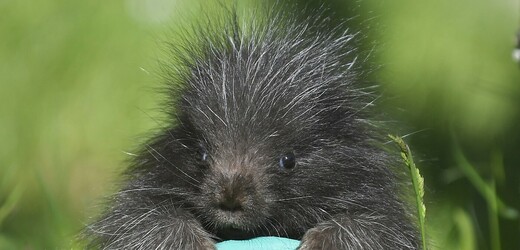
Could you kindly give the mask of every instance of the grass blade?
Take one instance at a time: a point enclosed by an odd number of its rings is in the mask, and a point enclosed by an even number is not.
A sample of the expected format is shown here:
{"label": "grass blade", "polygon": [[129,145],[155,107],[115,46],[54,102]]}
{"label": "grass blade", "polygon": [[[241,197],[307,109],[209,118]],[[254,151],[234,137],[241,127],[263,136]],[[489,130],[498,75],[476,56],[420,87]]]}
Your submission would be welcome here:
{"label": "grass blade", "polygon": [[419,225],[421,234],[422,244],[422,249],[425,250],[427,249],[426,238],[425,226],[425,222],[426,208],[423,201],[424,193],[424,180],[414,162],[412,154],[408,146],[401,137],[392,135],[388,136],[399,146],[401,151],[401,155],[410,172],[415,195],[415,198],[419,220]]}

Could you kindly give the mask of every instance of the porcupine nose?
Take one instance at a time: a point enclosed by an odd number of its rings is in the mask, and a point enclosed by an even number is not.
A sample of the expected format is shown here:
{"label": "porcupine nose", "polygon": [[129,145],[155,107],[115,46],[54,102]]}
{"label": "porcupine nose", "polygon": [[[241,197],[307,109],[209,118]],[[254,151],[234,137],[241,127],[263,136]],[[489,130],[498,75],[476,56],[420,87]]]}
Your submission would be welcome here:
{"label": "porcupine nose", "polygon": [[233,212],[242,210],[242,205],[240,201],[237,196],[233,195],[225,195],[223,199],[219,202],[219,207],[221,210]]}
{"label": "porcupine nose", "polygon": [[248,199],[247,188],[249,184],[244,180],[243,176],[236,175],[223,181],[220,191],[217,198],[218,200],[218,206],[220,210],[232,212],[242,211],[246,202]]}

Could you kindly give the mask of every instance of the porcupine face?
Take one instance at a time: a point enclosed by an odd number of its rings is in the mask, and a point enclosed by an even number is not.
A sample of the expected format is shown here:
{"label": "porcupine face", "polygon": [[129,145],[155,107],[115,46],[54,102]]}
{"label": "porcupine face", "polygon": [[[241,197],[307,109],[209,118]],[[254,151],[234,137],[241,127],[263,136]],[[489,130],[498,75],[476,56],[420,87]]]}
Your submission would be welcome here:
{"label": "porcupine face", "polygon": [[276,25],[269,27],[270,32],[251,35],[244,32],[231,34],[199,51],[198,56],[188,68],[190,72],[185,78],[186,84],[182,91],[178,109],[180,126],[190,134],[189,144],[196,167],[200,169],[200,193],[193,198],[194,212],[208,230],[223,239],[245,238],[264,235],[299,237],[316,223],[327,218],[332,213],[349,209],[345,202],[338,205],[337,200],[344,200],[344,196],[358,197],[367,192],[363,187],[371,183],[365,171],[380,158],[365,142],[368,138],[362,125],[360,107],[365,105],[363,100],[366,95],[356,84],[355,62],[348,43],[352,36],[343,34],[326,34],[309,30],[303,25],[295,24],[282,30]]}

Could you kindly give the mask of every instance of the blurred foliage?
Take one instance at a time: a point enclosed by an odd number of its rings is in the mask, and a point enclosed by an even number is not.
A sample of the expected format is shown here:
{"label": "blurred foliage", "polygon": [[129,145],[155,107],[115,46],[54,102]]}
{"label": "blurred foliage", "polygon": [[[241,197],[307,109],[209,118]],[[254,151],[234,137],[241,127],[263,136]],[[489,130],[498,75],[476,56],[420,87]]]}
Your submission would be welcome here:
{"label": "blurred foliage", "polygon": [[[96,204],[114,189],[118,173],[125,165],[125,152],[130,152],[150,129],[157,127],[160,113],[156,88],[160,86],[158,59],[165,58],[163,41],[177,28],[197,18],[197,13],[211,9],[207,1],[140,0],[92,1],[24,1],[2,0],[0,7],[0,249],[49,249],[74,247],[74,237],[91,215],[96,214]],[[376,75],[384,90],[383,111],[403,125],[401,130],[411,134],[405,138],[417,157],[426,185],[427,226],[434,249],[520,249],[520,223],[515,213],[520,207],[520,70],[511,58],[514,36],[519,24],[519,1],[508,0],[500,1],[468,0],[412,1],[408,0],[386,1],[369,0],[357,1],[331,1],[300,1],[299,7],[308,6],[308,12],[319,5],[332,6],[328,13],[332,18],[359,17],[350,22],[357,29],[366,30],[370,40],[376,41],[376,58],[382,66]],[[239,8],[248,9],[241,0]],[[375,44],[366,44],[368,50]]]}

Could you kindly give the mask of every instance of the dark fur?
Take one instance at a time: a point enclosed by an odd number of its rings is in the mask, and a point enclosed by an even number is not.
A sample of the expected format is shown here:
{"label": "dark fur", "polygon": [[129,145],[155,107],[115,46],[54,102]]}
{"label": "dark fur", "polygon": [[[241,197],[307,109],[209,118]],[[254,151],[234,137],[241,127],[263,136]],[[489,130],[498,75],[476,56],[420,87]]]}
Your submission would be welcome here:
{"label": "dark fur", "polygon": [[[128,181],[125,187],[113,197],[113,203],[104,215],[87,229],[91,246],[109,249],[213,249],[215,241],[271,235],[302,239],[300,249],[419,249],[416,228],[400,198],[400,179],[396,177],[394,166],[399,165],[389,153],[380,147],[380,129],[370,123],[366,111],[374,97],[365,81],[364,63],[353,45],[357,37],[342,28],[326,31],[328,23],[315,16],[301,23],[285,14],[274,14],[240,23],[234,14],[220,25],[211,25],[196,29],[196,35],[188,38],[182,50],[177,49],[175,62],[183,62],[170,69],[168,84],[171,88],[173,124],[148,142],[127,173]],[[279,158],[289,152],[294,152],[297,164],[292,170],[279,167]],[[205,151],[208,156],[207,160],[201,160]]]}

